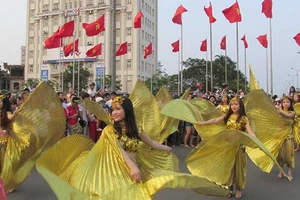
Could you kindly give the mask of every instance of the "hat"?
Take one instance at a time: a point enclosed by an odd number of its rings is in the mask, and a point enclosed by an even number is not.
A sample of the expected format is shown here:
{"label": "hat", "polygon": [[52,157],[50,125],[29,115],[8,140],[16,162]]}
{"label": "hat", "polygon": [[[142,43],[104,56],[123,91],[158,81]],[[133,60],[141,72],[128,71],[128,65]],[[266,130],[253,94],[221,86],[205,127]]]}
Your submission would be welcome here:
{"label": "hat", "polygon": [[98,97],[94,100],[98,103],[101,101],[103,101],[103,98],[102,97]]}
{"label": "hat", "polygon": [[275,102],[278,101],[282,100],[281,99],[277,97],[275,100]]}

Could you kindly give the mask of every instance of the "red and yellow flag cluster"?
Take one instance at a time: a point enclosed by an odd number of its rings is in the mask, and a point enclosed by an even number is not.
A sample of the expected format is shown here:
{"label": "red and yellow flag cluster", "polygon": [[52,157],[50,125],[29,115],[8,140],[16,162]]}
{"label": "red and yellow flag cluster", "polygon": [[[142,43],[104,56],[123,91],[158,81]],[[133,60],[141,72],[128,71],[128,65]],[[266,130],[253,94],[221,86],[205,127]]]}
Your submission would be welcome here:
{"label": "red and yellow flag cluster", "polygon": [[[67,37],[73,36],[74,28],[74,20],[66,23],[54,33],[51,37],[47,38],[44,42],[44,48],[48,49],[57,48],[62,46],[62,38]],[[91,23],[83,23],[82,26],[85,31],[87,36],[91,37],[99,34],[105,30],[105,16],[103,15],[98,18],[98,19]],[[75,53],[79,53],[78,47],[79,39],[69,44],[64,47],[64,55],[69,56],[73,51],[75,46]],[[102,43],[100,43],[91,48],[92,49],[87,50],[86,55],[88,57],[94,57],[102,54]],[[142,27],[142,22],[143,12],[139,11],[134,19],[134,28],[138,29]],[[128,48],[127,41],[121,44],[116,52],[116,56],[120,56],[128,53]],[[144,50],[144,57],[145,59],[152,54],[152,42]]]}

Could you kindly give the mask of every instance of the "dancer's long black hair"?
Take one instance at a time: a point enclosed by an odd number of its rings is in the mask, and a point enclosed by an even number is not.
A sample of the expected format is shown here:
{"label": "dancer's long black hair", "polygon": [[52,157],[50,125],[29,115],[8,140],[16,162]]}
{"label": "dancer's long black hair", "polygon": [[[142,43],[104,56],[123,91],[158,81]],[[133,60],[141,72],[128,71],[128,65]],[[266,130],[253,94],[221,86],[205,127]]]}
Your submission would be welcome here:
{"label": "dancer's long black hair", "polygon": [[[123,101],[124,102],[120,105],[123,107],[125,114],[124,122],[125,122],[126,131],[126,135],[130,138],[135,138],[139,139],[139,134],[136,122],[136,120],[134,112],[133,105],[130,99],[128,98],[124,98]],[[120,137],[122,136],[122,127],[120,122],[115,122],[114,125],[114,127]],[[120,98],[122,97],[118,97],[116,98]]]}
{"label": "dancer's long black hair", "polygon": [[0,100],[1,101],[3,102],[3,106],[1,112],[1,127],[3,130],[8,128],[9,122],[7,115],[7,112],[12,112],[11,110],[11,106],[10,102],[8,98],[2,98],[4,99]]}

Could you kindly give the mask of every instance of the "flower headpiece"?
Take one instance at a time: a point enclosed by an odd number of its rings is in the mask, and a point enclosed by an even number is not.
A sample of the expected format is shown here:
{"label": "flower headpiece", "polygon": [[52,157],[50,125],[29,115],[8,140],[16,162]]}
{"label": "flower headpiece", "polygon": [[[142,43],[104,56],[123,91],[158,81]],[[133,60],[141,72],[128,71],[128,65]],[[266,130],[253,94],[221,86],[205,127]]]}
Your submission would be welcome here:
{"label": "flower headpiece", "polygon": [[118,103],[121,105],[123,103],[124,99],[123,97],[119,96],[115,97],[112,101],[112,106],[115,107],[115,104]]}
{"label": "flower headpiece", "polygon": [[239,103],[240,97],[238,96],[233,97],[230,101],[231,104],[233,101],[238,101]]}
{"label": "flower headpiece", "polygon": [[222,98],[228,98],[228,96],[225,92],[223,95],[222,93]]}

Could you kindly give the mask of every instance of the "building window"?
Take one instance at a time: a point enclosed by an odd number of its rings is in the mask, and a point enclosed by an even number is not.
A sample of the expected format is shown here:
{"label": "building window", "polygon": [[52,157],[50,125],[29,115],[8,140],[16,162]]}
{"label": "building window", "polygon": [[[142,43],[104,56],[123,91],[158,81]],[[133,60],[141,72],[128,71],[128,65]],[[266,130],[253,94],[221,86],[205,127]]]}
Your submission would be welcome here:
{"label": "building window", "polygon": [[128,52],[131,52],[132,50],[132,44],[130,42],[128,45]]}
{"label": "building window", "polygon": [[142,39],[144,39],[144,34],[145,36],[144,30],[142,30]]}
{"label": "building window", "polygon": [[82,1],[79,1],[79,7],[82,7]]}
{"label": "building window", "polygon": [[105,0],[99,0],[99,4],[98,2],[99,5],[105,4]]}
{"label": "building window", "polygon": [[42,8],[43,12],[45,12],[49,11],[49,5],[47,4],[48,5],[43,5],[43,10]]}
{"label": "building window", "polygon": [[74,8],[77,8],[77,1],[75,1],[74,4]]}
{"label": "building window", "polygon": [[31,37],[29,39],[29,44],[34,44],[34,39],[35,38]]}
{"label": "building window", "polygon": [[58,21],[58,17],[54,17],[53,20],[53,26],[59,25]]}
{"label": "building window", "polygon": [[20,86],[20,83],[16,82],[14,82],[13,85],[13,89],[15,90],[19,90]]}
{"label": "building window", "polygon": [[33,65],[30,65],[29,68],[29,72],[33,72]]}
{"label": "building window", "polygon": [[70,8],[73,8],[73,2],[70,2]]}
{"label": "building window", "polygon": [[131,4],[133,2],[131,0],[127,0],[127,4]]}
{"label": "building window", "polygon": [[94,4],[93,0],[89,0],[88,3],[87,7],[88,5],[88,7],[93,6],[94,6]]}
{"label": "building window", "polygon": [[127,14],[127,20],[132,20],[132,14],[133,13],[129,12]]}
{"label": "building window", "polygon": [[43,49],[43,56],[46,56],[47,54],[47,50],[45,49]]}
{"label": "building window", "polygon": [[81,37],[81,31],[79,31],[78,36],[79,37]]}
{"label": "building window", "polygon": [[131,60],[127,60],[127,68],[131,68],[131,64],[132,64]]}
{"label": "building window", "polygon": [[132,34],[132,28],[126,28],[126,34],[127,36],[131,36]]}
{"label": "building window", "polygon": [[144,61],[142,61],[142,64],[140,70],[141,71],[143,72],[144,68]]}

